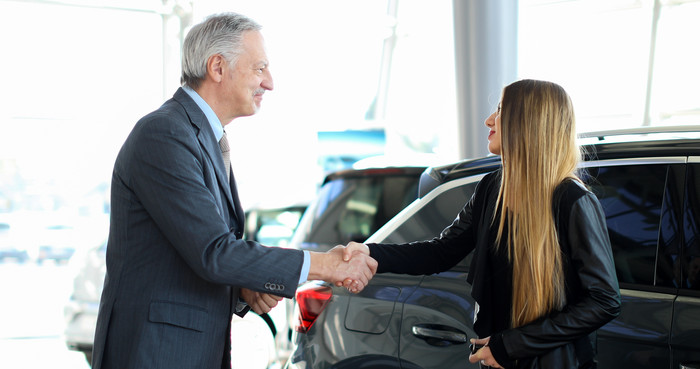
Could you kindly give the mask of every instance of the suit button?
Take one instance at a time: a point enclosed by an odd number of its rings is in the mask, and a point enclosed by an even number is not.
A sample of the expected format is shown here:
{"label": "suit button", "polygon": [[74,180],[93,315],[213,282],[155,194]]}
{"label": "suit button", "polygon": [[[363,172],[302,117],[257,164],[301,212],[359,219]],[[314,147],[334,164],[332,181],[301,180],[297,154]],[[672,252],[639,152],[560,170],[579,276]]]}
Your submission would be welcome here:
{"label": "suit button", "polygon": [[283,291],[285,288],[285,286],[281,284],[269,283],[269,282],[264,285],[264,287],[267,289],[273,291]]}

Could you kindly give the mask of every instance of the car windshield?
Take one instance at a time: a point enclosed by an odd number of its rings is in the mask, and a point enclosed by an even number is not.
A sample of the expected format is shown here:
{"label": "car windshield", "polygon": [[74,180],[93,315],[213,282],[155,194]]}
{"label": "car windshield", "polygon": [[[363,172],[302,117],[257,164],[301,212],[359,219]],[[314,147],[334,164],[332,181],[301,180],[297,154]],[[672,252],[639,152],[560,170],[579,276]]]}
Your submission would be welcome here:
{"label": "car windshield", "polygon": [[298,248],[322,251],[327,250],[338,244],[345,244],[350,241],[362,242],[404,208],[417,198],[418,175],[391,175],[389,176],[379,176],[340,178],[328,182],[321,188],[316,202],[309,207],[292,241]]}

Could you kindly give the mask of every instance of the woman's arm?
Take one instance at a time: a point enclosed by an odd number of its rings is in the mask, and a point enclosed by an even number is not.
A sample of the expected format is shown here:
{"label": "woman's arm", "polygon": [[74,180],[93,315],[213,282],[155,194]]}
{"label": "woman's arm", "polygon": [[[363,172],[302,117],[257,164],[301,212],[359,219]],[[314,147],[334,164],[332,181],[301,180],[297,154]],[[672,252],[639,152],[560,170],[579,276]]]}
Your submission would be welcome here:
{"label": "woman's arm", "polygon": [[448,270],[458,263],[476,247],[477,230],[484,221],[480,219],[488,203],[488,197],[493,191],[497,191],[500,183],[500,171],[495,171],[485,176],[477,185],[473,195],[457,216],[455,220],[436,237],[431,240],[399,244],[369,244],[370,256],[378,261],[378,273],[388,272],[404,274],[423,275],[438,273]]}
{"label": "woman's arm", "polygon": [[472,216],[473,202],[473,197],[460,212],[452,224],[443,230],[439,236],[427,241],[420,241],[401,244],[368,244],[371,257],[378,261],[378,273],[388,272],[405,274],[422,275],[437,273],[450,269],[474,249]]}

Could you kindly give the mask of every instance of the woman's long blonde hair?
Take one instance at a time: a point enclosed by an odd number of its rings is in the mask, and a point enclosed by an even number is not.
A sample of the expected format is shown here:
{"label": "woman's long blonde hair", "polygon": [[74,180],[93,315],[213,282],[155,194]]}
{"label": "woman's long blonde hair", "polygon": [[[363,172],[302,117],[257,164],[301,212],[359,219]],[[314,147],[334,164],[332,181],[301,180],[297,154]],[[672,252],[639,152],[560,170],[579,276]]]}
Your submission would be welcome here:
{"label": "woman's long blonde hair", "polygon": [[513,327],[521,326],[562,307],[565,302],[564,280],[561,249],[558,240],[552,205],[554,189],[566,178],[577,178],[575,172],[581,156],[580,150],[576,142],[575,118],[571,100],[563,88],[554,83],[534,80],[521,80],[504,87],[501,104],[501,150],[503,173],[498,202],[501,212],[500,219],[493,219],[498,222],[497,245],[501,243],[504,234],[508,235],[506,241],[508,256],[513,266],[513,285],[511,323]]}

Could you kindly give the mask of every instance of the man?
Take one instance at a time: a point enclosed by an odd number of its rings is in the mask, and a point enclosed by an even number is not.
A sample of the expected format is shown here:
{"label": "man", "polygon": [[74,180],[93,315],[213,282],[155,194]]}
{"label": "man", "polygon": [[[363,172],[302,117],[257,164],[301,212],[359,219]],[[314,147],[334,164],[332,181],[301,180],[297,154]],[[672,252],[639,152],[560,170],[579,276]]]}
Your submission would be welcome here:
{"label": "man", "polygon": [[323,254],[263,246],[243,239],[244,217],[227,157],[223,126],[239,117],[253,115],[259,108],[265,91],[272,90],[273,86],[259,25],[244,16],[228,13],[211,17],[192,28],[183,45],[182,86],[162,107],[138,121],[122,148],[114,165],[111,200],[111,224],[107,252],[107,270],[94,341],[93,364],[94,369],[157,368],[230,368],[230,322],[233,313],[245,314],[245,303],[259,313],[268,312],[283,297],[292,297],[298,284],[308,279],[319,279],[338,284],[345,279],[356,281],[352,291],[360,291],[376,271],[376,262],[363,254],[344,262],[339,248]]}

